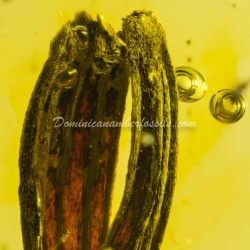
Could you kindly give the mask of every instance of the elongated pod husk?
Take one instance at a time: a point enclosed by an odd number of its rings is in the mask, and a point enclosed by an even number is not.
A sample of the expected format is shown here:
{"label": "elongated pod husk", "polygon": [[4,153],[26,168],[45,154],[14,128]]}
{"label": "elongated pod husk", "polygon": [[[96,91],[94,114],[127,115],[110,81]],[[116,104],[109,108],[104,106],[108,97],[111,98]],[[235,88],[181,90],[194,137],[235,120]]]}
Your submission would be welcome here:
{"label": "elongated pod husk", "polygon": [[118,212],[112,225],[104,245],[102,249],[125,250],[155,250],[160,249],[170,210],[176,178],[178,149],[177,134],[178,99],[174,71],[170,59],[166,44],[165,33],[161,24],[152,12],[147,11],[135,12],[123,19],[123,30],[122,34],[126,43],[126,60],[128,71],[132,84],[132,96],[133,100],[132,119],[132,123],[142,125],[132,127],[131,150],[125,188],[122,201]]}
{"label": "elongated pod husk", "polygon": [[126,96],[128,85],[128,77],[125,66],[124,53],[124,45],[109,24],[108,25],[100,15],[95,21],[85,12],[79,12],[74,20],[65,24],[53,40],[51,44],[49,57],[44,66],[36,84],[27,111],[22,134],[19,160],[20,176],[20,185],[19,190],[23,244],[25,250],[76,250],[80,249],[93,250],[100,249],[108,230],[110,207],[115,167],[117,160],[120,126],[100,126],[106,122],[121,122],[123,117]]}

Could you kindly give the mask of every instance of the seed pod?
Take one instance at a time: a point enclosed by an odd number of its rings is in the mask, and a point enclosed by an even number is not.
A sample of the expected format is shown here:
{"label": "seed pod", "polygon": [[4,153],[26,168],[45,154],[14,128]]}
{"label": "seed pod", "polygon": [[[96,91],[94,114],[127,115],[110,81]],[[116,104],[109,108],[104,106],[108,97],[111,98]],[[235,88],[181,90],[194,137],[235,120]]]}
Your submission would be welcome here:
{"label": "seed pod", "polygon": [[128,84],[128,78],[125,67],[124,52],[124,45],[109,24],[105,23],[104,19],[99,16],[97,21],[93,20],[85,11],[77,14],[74,20],[65,24],[53,40],[51,44],[49,57],[46,62],[35,86],[26,115],[22,135],[19,161],[20,173],[20,180],[19,195],[20,199],[23,242],[25,250],[82,249],[99,249],[108,231],[111,197],[116,161],[117,163],[118,143],[120,132],[120,127],[97,127],[97,124],[114,121],[118,123],[122,121]]}
{"label": "seed pod", "polygon": [[[166,44],[165,33],[161,24],[152,12],[146,11],[138,12],[136,11],[123,20],[123,34],[126,44],[126,56],[128,72],[132,83],[133,106],[132,113],[132,122],[140,125],[132,128],[131,150],[125,188],[123,198],[118,212],[112,225],[105,243],[102,249],[125,250],[123,249],[144,250],[154,250],[159,249],[162,241],[168,218],[174,190],[176,175],[178,146],[177,137],[177,126],[178,104],[177,88],[174,74]],[[163,121],[167,121],[172,126],[166,126]]]}

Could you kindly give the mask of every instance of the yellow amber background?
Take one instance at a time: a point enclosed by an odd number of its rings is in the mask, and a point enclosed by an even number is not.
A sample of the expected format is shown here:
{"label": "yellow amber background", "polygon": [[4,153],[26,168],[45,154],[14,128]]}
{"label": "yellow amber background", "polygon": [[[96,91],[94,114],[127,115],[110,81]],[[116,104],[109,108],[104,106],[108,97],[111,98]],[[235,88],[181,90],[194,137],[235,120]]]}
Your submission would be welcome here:
{"label": "yellow amber background", "polygon": [[[133,0],[79,1],[42,1],[0,0],[0,44],[1,48],[0,87],[0,110],[1,114],[0,129],[1,133],[0,154],[0,250],[22,250],[19,214],[18,196],[17,192],[19,179],[18,166],[18,158],[19,142],[25,113],[31,93],[37,78],[48,55],[50,41],[59,29],[68,19],[72,19],[76,11],[85,10],[94,15],[100,13],[117,30],[121,29],[121,19],[135,10],[147,9],[154,11],[162,23],[166,32],[169,50],[174,67],[187,65],[197,70],[207,79],[208,89],[205,98],[195,103],[180,103],[179,120],[196,122],[196,128],[181,128],[179,134],[180,148],[178,170],[178,179],[171,213],[161,250],[209,250],[213,249],[232,250],[250,250],[250,201],[249,197],[250,187],[249,141],[250,137],[250,115],[248,110],[239,122],[229,125],[220,123],[211,116],[209,109],[209,103],[212,96],[216,91],[226,88],[235,88],[241,83],[250,82],[250,0],[212,0],[208,1],[186,0],[154,0],[137,1]],[[130,129],[124,128],[122,135],[119,163],[114,197],[112,218],[118,207],[123,190],[130,144]],[[249,104],[250,98],[250,85],[241,93]],[[125,119],[130,117],[131,97],[129,96]],[[192,41],[190,45],[186,44],[188,40]]]}

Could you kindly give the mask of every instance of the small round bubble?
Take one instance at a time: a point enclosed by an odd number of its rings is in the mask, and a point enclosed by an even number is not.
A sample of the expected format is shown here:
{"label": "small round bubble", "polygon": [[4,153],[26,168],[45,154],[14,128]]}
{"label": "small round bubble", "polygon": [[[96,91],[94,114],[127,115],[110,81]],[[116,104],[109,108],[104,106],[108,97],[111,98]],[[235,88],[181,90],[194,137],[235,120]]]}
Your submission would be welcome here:
{"label": "small round bubble", "polygon": [[57,86],[66,90],[70,89],[74,87],[77,81],[78,77],[78,73],[77,69],[70,66],[69,67],[61,72],[57,75],[56,80]]}
{"label": "small round bubble", "polygon": [[240,120],[243,116],[246,110],[246,103],[244,99],[240,94],[239,92],[229,89],[223,89],[214,94],[210,102],[210,111],[214,118],[219,121],[223,123],[234,123]]}
{"label": "small round bubble", "polygon": [[190,67],[184,66],[180,66],[182,67],[178,67],[175,69],[176,77],[176,81],[178,89],[179,95],[179,100],[183,102],[194,102],[200,100],[205,94],[207,87],[206,81],[205,80],[203,76],[196,70]]}
{"label": "small round bubble", "polygon": [[141,144],[146,147],[148,146],[152,146],[150,145],[154,144],[155,140],[155,138],[153,134],[147,132],[143,132],[141,136]]}

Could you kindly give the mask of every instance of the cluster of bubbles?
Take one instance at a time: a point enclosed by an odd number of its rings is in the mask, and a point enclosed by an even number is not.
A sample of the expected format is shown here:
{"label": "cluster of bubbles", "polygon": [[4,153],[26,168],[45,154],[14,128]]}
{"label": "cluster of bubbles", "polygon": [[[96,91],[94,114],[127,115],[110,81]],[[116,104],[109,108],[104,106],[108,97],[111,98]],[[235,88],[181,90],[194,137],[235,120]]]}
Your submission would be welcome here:
{"label": "cluster of bubbles", "polygon": [[[246,103],[244,99],[241,95],[239,89],[234,90],[228,89],[223,89],[215,93],[211,99],[210,104],[210,111],[213,117],[217,120],[224,123],[232,123],[236,122],[242,118],[245,112],[246,108]],[[196,70],[190,67],[182,66],[175,69],[176,76],[176,80],[178,88],[179,96],[179,100],[185,102],[194,102],[200,100],[205,94],[207,89],[207,85],[205,80],[203,76]]]}

